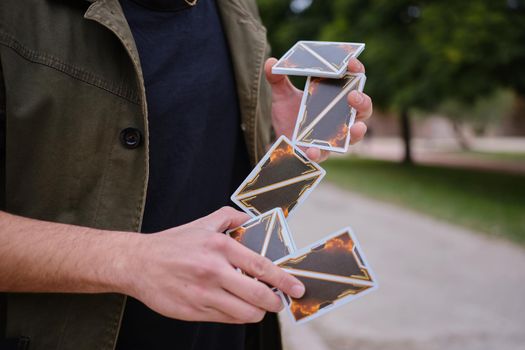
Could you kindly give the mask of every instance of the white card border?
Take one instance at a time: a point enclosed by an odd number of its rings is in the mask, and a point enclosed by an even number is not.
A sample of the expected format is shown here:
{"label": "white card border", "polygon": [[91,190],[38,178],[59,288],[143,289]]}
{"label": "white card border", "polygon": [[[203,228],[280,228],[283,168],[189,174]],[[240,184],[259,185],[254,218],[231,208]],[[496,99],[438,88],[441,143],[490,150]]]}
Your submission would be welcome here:
{"label": "white card border", "polygon": [[305,191],[298,201],[296,206],[290,211],[287,218],[290,218],[292,215],[302,204],[309,196],[314,189],[318,186],[326,174],[326,171],[316,162],[309,159],[303,151],[299,149],[299,147],[284,135],[282,135],[277,139],[263,157],[259,161],[231,196],[230,200],[238,206],[242,210],[253,218],[262,214],[256,214],[247,209],[244,204],[236,198],[240,190],[244,186],[248,179],[251,179],[260,169],[260,165],[265,163],[268,159],[270,155],[281,142],[283,139],[292,146],[294,150],[307,159],[316,166],[318,177],[312,186],[312,187]]}
{"label": "white card border", "polygon": [[277,215],[282,224],[283,227],[286,232],[286,237],[282,237],[288,244],[291,250],[291,254],[295,253],[298,249],[292,235],[285,216],[283,210],[279,207],[276,208],[271,210],[273,211],[277,211]]}
{"label": "white card border", "polygon": [[275,261],[274,264],[277,265],[293,257],[299,256],[308,252],[312,249],[323,244],[327,241],[346,232],[348,232],[355,245],[359,252],[362,261],[372,279],[374,286],[356,295],[350,295],[345,297],[341,300],[337,301],[315,313],[300,320],[296,320],[290,309],[291,308],[287,306],[285,294],[280,291],[277,292],[280,296],[289,318],[293,324],[303,324],[334,310],[339,307],[364,296],[379,288],[376,275],[370,266],[364,252],[363,251],[359,242],[350,226],[347,226],[303,248],[288,256]]}
{"label": "white card border", "polygon": [[[300,121],[300,117],[304,115],[305,110],[306,106],[306,102],[308,95],[308,89],[311,81],[311,77],[308,77],[303,91],[303,95],[300,104],[300,109],[297,116],[295,125],[293,135],[292,141],[297,145],[302,147],[313,148],[317,148],[322,150],[326,150],[331,152],[342,153],[347,153],[350,143],[350,127],[355,123],[356,112],[355,108],[351,108],[349,126],[344,147],[337,147],[313,144],[308,143],[297,140],[298,132]],[[359,83],[356,90],[362,92],[363,92],[367,77],[366,77],[365,73],[349,73],[345,75],[361,76]]]}
{"label": "white card border", "polygon": [[285,244],[290,248],[290,252],[288,255],[292,254],[297,251],[297,247],[290,230],[287,221],[281,208],[277,207],[262,214],[251,218],[239,226],[235,228],[226,231],[225,234],[229,237],[233,239],[231,236],[231,232],[232,232],[243,226],[252,224],[253,223],[259,221],[264,217],[276,213],[276,219],[279,220],[283,228],[283,240]]}
{"label": "white card border", "polygon": [[[295,43],[272,67],[272,73],[282,75],[309,76],[332,78],[341,78],[347,70],[347,64],[351,58],[356,58],[365,50],[365,43],[347,42],[321,41],[306,41],[302,40]],[[323,72],[314,69],[292,68],[285,68],[277,67],[285,58],[289,56],[296,46],[303,43],[311,43],[331,45],[336,44],[350,44],[358,47],[355,52],[344,59],[340,69],[336,72],[332,73],[328,72]]]}

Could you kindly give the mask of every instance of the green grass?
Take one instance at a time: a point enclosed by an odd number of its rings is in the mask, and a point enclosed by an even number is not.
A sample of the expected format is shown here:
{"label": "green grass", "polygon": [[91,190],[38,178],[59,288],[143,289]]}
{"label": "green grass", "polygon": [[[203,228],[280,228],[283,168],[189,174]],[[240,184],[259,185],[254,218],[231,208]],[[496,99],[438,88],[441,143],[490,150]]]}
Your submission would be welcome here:
{"label": "green grass", "polygon": [[368,196],[410,208],[435,217],[493,235],[502,236],[525,245],[525,175],[515,175],[484,171],[443,167],[444,166],[426,166],[420,165],[408,166],[392,162],[362,159],[352,157],[332,159],[322,164],[327,172],[327,179],[343,187]]}

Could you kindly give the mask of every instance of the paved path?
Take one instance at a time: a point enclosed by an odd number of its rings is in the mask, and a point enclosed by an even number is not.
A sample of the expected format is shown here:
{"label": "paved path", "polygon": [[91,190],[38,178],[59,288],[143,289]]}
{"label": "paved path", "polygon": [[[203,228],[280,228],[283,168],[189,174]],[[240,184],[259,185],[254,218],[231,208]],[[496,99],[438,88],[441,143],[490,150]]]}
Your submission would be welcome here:
{"label": "paved path", "polygon": [[[412,141],[413,149],[413,157],[415,162],[419,164],[444,166],[503,172],[517,174],[525,174],[525,162],[514,159],[493,159],[460,152],[457,146],[445,141],[441,142],[425,139],[416,139]],[[363,142],[353,146],[350,152],[368,158],[395,161],[401,161],[404,156],[404,146],[402,140],[398,138],[377,138],[373,139],[365,139]],[[490,153],[491,152],[525,153],[525,138],[518,138],[515,140],[486,140],[480,139],[473,143],[474,150]]]}
{"label": "paved path", "polygon": [[380,350],[525,350],[525,250],[504,241],[495,239],[406,210],[362,197],[324,183],[316,189],[291,220],[290,225],[298,246],[302,247],[344,226],[352,226],[372,267],[380,281],[380,289],[306,324],[297,326],[289,324],[286,314],[281,315],[286,350],[318,350],[329,349]]}

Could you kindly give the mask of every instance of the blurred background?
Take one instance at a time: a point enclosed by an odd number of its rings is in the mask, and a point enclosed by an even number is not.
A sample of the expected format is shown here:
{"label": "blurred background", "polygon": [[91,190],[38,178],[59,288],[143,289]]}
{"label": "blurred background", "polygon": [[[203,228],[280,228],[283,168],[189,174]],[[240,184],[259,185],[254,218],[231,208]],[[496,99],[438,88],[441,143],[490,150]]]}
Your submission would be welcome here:
{"label": "blurred background", "polygon": [[[349,155],[334,157],[322,165],[327,171],[327,179],[291,220],[291,227],[300,248],[344,226],[352,226],[380,282],[378,291],[305,325],[293,326],[282,316],[286,349],[525,349],[525,0],[414,1],[398,0],[257,0],[275,58],[279,57],[298,40],[365,42],[367,47],[359,59],[366,65],[367,81],[364,91],[374,99],[374,116],[369,120],[367,138],[351,148]],[[305,79],[293,78],[293,83],[302,89]]]}

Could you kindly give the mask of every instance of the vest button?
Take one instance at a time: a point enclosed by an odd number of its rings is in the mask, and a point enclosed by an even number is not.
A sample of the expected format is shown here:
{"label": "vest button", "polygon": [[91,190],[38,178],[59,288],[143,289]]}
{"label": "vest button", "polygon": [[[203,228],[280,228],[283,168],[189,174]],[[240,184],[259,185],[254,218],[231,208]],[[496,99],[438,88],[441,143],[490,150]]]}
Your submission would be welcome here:
{"label": "vest button", "polygon": [[142,139],[142,134],[139,129],[133,128],[127,128],[123,130],[122,130],[120,134],[120,140],[123,146],[129,149],[134,149],[138,147],[141,143]]}

